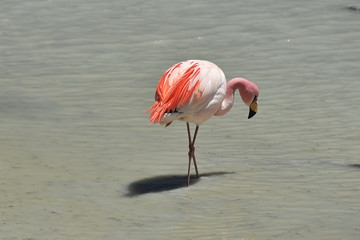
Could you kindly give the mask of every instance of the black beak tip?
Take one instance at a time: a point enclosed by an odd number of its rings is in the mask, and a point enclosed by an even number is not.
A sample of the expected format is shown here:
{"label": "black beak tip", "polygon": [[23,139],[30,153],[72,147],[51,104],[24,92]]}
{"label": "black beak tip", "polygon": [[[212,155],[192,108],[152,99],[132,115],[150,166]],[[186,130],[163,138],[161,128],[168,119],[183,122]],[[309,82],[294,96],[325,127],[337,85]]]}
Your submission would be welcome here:
{"label": "black beak tip", "polygon": [[249,112],[248,119],[252,118],[256,113],[256,112],[250,109]]}

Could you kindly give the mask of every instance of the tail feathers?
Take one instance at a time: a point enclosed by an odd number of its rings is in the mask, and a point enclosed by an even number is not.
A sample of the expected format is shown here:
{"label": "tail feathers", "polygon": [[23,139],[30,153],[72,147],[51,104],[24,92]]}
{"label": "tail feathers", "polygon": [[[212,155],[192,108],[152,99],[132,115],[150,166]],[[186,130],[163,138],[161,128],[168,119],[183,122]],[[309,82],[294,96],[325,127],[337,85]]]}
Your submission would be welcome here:
{"label": "tail feathers", "polygon": [[155,123],[166,124],[166,126],[170,125],[172,121],[173,121],[179,118],[181,114],[181,113],[176,110],[177,109],[171,110],[166,110],[169,108],[163,105],[161,107],[160,104],[158,101],[154,101],[156,102],[145,112],[150,112],[151,110],[150,116],[149,114],[150,123]]}
{"label": "tail feathers", "polygon": [[149,118],[151,123],[160,122],[161,118],[162,118],[166,111],[166,107],[164,106],[160,106],[160,105],[159,101],[155,101],[153,105],[145,112],[147,112],[151,111]]}

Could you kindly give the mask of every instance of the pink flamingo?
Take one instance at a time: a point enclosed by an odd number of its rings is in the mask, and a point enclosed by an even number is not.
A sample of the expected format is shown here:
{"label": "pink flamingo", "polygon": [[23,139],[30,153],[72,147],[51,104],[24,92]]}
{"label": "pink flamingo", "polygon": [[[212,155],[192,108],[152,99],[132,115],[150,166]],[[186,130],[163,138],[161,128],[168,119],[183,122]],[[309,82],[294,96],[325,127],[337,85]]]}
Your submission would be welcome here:
{"label": "pink flamingo", "polygon": [[[169,68],[164,74],[157,85],[154,104],[146,112],[151,111],[149,118],[152,123],[157,123],[169,125],[175,120],[181,120],[186,122],[189,142],[189,150],[188,154],[189,158],[187,177],[187,186],[189,186],[190,180],[190,170],[191,160],[193,160],[197,178],[199,177],[195,154],[195,147],[194,145],[200,124],[201,124],[213,116],[221,116],[227,113],[233,105],[234,99],[234,93],[237,88],[243,101],[249,108],[248,120],[256,114],[258,106],[257,101],[259,94],[259,89],[255,84],[243,78],[234,78],[227,83],[223,71],[216,65],[208,61],[200,60],[189,60],[178,63]],[[196,123],[196,129],[192,140],[191,136],[189,122]]]}

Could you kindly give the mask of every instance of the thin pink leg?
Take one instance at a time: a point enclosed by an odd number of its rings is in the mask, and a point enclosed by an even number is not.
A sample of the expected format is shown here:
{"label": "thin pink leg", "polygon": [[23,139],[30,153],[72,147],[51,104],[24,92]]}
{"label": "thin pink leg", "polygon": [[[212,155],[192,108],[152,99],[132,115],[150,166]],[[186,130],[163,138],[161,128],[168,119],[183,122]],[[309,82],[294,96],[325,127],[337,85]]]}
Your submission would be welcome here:
{"label": "thin pink leg", "polygon": [[193,140],[192,143],[192,155],[193,159],[196,172],[197,179],[198,177],[199,179],[199,174],[196,161],[195,154],[195,147],[194,145],[196,137],[198,132],[199,127],[197,124],[196,127]]}
{"label": "thin pink leg", "polygon": [[187,128],[189,143],[189,151],[188,155],[189,157],[188,168],[187,183],[187,187],[189,186],[190,182],[190,168],[192,155],[191,154],[191,136],[189,123],[185,123],[187,124]]}
{"label": "thin pink leg", "polygon": [[199,127],[198,124],[196,127],[193,140],[191,140],[191,136],[189,123],[187,123],[187,128],[189,143],[189,150],[188,154],[189,158],[188,169],[187,182],[187,186],[189,186],[190,182],[190,173],[191,159],[193,159],[196,172],[197,179],[199,177],[199,173],[198,170],[195,155],[195,149],[194,145],[198,131]]}

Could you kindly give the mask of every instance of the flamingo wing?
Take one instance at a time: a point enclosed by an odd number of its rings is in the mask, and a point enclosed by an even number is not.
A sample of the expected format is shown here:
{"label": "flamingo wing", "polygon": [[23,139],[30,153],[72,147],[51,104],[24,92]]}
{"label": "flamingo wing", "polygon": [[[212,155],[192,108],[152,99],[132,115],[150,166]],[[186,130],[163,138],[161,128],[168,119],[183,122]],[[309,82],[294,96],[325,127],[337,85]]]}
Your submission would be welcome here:
{"label": "flamingo wing", "polygon": [[205,107],[214,96],[218,90],[218,88],[226,82],[223,72],[216,65],[206,61],[189,60],[189,61],[179,63],[174,65],[167,70],[161,78],[157,86],[154,103],[147,111],[151,111],[149,118],[152,123],[159,122],[166,113],[173,113],[193,111],[194,112],[198,111]]}

